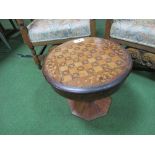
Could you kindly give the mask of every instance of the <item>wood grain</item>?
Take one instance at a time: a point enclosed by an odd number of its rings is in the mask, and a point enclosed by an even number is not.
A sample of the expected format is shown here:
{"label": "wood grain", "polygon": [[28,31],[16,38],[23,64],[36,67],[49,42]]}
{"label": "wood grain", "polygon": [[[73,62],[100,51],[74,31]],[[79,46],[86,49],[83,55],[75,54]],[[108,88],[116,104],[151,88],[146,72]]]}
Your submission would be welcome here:
{"label": "wood grain", "polygon": [[71,100],[69,100],[69,105],[71,109],[73,115],[77,116],[86,120],[93,120],[99,117],[106,115],[109,109],[111,102],[111,98],[109,97],[102,99],[91,102],[82,102]]}

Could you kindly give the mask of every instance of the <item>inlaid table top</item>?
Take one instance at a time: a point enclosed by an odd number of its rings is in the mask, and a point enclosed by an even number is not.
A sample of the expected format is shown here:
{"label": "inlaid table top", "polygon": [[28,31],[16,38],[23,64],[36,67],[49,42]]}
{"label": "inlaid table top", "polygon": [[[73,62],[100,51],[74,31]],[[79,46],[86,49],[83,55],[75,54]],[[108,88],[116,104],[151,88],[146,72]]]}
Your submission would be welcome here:
{"label": "inlaid table top", "polygon": [[92,37],[84,38],[73,40],[66,42],[50,51],[44,62],[43,71],[44,74],[49,83],[55,84],[63,87],[80,88],[80,89],[85,88],[90,88],[104,86],[113,83],[117,84],[118,81],[126,77],[129,73],[131,69],[132,63],[131,58],[125,49],[124,49],[119,45],[111,41],[104,39]]}

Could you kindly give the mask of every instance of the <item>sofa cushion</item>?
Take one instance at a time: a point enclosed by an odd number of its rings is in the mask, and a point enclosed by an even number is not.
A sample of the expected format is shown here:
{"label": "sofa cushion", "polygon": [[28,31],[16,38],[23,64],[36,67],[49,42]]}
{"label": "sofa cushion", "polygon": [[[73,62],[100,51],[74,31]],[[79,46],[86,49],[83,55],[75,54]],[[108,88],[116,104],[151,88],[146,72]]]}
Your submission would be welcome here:
{"label": "sofa cushion", "polygon": [[121,20],[114,20],[114,21],[111,28],[110,36],[113,38],[119,39],[135,43],[152,47],[155,47],[155,20],[148,19],[144,20],[136,19],[125,19]]}
{"label": "sofa cushion", "polygon": [[35,20],[30,24],[28,26],[28,33],[31,41],[34,42],[40,42],[56,40],[66,39],[71,38],[75,38],[88,36],[91,34],[90,29],[90,20],[76,19],[40,19],[42,20],[39,19]]}

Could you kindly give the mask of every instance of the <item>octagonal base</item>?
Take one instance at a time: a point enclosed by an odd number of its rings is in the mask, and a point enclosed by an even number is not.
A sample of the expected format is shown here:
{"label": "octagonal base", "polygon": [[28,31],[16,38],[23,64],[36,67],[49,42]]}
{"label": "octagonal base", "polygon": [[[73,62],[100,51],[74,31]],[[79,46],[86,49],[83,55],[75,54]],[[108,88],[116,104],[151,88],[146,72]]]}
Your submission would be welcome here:
{"label": "octagonal base", "polygon": [[77,116],[86,120],[92,120],[102,116],[106,115],[110,106],[111,102],[111,98],[109,97],[106,98],[94,101],[87,102],[81,101],[69,100],[69,105],[71,109],[73,115]]}

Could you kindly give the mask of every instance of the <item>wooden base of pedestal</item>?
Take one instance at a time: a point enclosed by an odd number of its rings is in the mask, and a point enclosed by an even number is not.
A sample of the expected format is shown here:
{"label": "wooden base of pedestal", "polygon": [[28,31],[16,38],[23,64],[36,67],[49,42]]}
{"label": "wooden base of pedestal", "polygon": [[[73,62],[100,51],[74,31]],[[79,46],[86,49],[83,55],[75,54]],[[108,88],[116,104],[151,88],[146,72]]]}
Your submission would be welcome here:
{"label": "wooden base of pedestal", "polygon": [[106,115],[110,106],[111,102],[111,98],[109,97],[106,98],[94,101],[88,102],[81,101],[69,100],[69,105],[71,109],[73,115],[75,115],[86,120],[92,120],[102,116]]}

